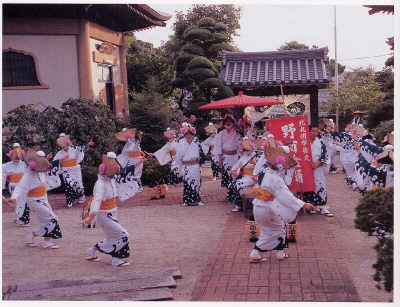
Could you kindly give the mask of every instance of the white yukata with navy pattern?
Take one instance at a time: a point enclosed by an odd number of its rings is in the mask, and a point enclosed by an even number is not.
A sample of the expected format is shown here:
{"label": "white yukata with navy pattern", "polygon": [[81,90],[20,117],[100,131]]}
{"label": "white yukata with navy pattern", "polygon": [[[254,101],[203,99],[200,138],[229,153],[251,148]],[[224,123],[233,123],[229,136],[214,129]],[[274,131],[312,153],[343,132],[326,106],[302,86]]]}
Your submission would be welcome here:
{"label": "white yukata with navy pattern", "polygon": [[[179,142],[176,155],[178,163],[182,166],[184,177],[183,203],[188,205],[201,202],[201,164],[204,164],[205,160],[205,156],[200,143],[197,138],[193,137],[192,142],[189,144],[185,138],[182,138]],[[191,165],[184,165],[184,162],[192,161],[197,159],[198,163]]]}
{"label": "white yukata with navy pattern", "polygon": [[57,239],[61,238],[62,236],[58,221],[58,218],[53,211],[48,201],[47,192],[44,196],[38,197],[31,197],[27,196],[28,192],[33,189],[46,185],[46,172],[35,172],[28,168],[27,167],[20,182],[16,185],[11,197],[18,202],[21,198],[26,200],[29,207],[36,216],[38,220],[38,224],[34,231],[35,235]]}

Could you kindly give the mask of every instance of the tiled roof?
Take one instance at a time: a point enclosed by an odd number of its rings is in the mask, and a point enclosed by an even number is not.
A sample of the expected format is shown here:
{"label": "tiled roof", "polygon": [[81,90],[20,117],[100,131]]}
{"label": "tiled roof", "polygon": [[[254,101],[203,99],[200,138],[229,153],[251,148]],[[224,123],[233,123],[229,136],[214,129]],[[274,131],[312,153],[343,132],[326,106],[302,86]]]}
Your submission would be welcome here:
{"label": "tiled roof", "polygon": [[245,87],[274,86],[281,84],[325,84],[331,81],[329,69],[328,47],[323,48],[298,50],[272,51],[270,52],[235,52],[223,51],[223,66],[220,74],[222,78],[228,86],[234,87],[247,86]]}

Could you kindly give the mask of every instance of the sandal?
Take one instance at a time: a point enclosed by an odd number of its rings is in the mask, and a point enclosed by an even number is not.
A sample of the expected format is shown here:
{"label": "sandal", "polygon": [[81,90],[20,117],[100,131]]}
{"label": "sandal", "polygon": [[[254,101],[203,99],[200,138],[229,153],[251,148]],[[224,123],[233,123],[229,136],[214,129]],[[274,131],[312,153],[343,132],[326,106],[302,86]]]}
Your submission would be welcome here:
{"label": "sandal", "polygon": [[267,258],[263,257],[262,258],[250,259],[249,260],[250,263],[258,263],[267,261]]}
{"label": "sandal", "polygon": [[47,246],[43,246],[42,244],[42,248],[45,249],[58,249],[59,247],[59,246],[53,243],[49,243],[51,244]]}
{"label": "sandal", "polygon": [[278,260],[281,261],[289,257],[288,254],[285,253],[283,257],[277,257]]}
{"label": "sandal", "polygon": [[130,262],[126,261],[124,261],[119,264],[115,266],[119,267],[126,266],[130,265]]}
{"label": "sandal", "polygon": [[91,256],[87,256],[89,257],[84,258],[89,261],[96,262],[100,261],[100,258],[97,256],[93,257]]}
{"label": "sandal", "polygon": [[36,247],[36,244],[33,242],[25,242],[25,245],[29,247]]}

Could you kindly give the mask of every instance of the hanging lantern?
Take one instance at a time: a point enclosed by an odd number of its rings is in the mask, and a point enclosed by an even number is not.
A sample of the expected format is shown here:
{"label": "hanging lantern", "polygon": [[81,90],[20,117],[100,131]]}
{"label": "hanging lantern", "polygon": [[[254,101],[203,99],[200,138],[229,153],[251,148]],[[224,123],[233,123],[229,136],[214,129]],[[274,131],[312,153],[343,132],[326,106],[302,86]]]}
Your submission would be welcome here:
{"label": "hanging lantern", "polygon": [[260,228],[259,226],[255,221],[253,216],[251,216],[249,220],[245,222],[245,232],[249,238],[250,242],[255,242],[257,241],[260,234]]}
{"label": "hanging lantern", "polygon": [[296,240],[298,237],[300,233],[300,225],[296,222],[294,223],[286,223],[286,236],[289,242],[296,242]]}

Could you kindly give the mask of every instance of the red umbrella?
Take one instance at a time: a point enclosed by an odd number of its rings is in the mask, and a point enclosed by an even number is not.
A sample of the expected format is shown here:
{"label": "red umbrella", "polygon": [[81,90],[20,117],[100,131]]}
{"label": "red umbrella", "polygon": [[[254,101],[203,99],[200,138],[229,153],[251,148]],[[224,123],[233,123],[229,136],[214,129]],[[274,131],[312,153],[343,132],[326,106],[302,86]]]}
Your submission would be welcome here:
{"label": "red umbrella", "polygon": [[258,106],[273,105],[282,104],[283,102],[275,99],[259,98],[261,97],[243,95],[243,91],[239,91],[238,95],[213,102],[199,107],[198,109],[207,109],[230,108],[240,108],[248,106]]}

